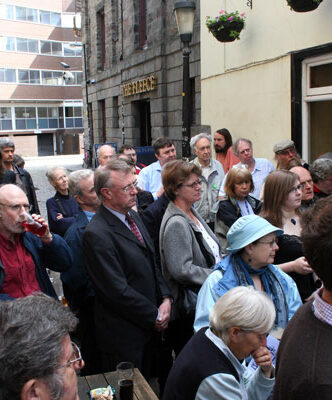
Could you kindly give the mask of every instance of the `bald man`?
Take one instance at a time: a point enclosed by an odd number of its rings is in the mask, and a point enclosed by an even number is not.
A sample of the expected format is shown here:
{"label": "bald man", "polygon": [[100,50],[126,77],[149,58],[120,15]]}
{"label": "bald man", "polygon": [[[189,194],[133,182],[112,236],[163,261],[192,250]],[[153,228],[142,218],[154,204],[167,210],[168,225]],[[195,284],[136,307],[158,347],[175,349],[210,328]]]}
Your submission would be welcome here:
{"label": "bald man", "polygon": [[107,162],[111,160],[114,155],[115,157],[115,150],[112,146],[108,145],[104,145],[100,147],[99,147],[97,151],[97,158],[100,166],[103,166],[107,164]]}
{"label": "bald man", "polygon": [[28,218],[26,214],[29,210],[29,203],[26,194],[17,186],[12,184],[4,185],[0,188],[0,300],[5,300],[11,298],[20,298],[38,292],[42,292],[57,299],[57,296],[49,279],[46,268],[59,272],[69,269],[72,261],[71,251],[65,241],[59,236],[50,232],[47,222],[40,216],[33,213],[33,219],[43,227],[40,234],[28,233],[22,223]]}
{"label": "bald man", "polygon": [[297,166],[292,168],[289,170],[299,176],[300,182],[301,186],[302,184],[302,202],[301,209],[303,210],[311,206],[315,203],[314,198],[313,181],[310,173],[306,168],[299,166]]}

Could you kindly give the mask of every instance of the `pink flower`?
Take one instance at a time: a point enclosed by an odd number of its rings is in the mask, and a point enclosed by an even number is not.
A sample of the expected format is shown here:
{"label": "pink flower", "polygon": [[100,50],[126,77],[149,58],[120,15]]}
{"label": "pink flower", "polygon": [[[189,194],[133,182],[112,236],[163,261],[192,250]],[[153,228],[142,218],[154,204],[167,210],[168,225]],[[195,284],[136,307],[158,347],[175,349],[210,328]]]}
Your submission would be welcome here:
{"label": "pink flower", "polygon": [[231,16],[228,18],[228,21],[232,21],[234,18],[235,17]]}
{"label": "pink flower", "polygon": [[242,17],[243,17],[247,14],[244,12],[243,12],[239,15]]}
{"label": "pink flower", "polygon": [[225,11],[226,10],[221,10],[219,13],[219,14],[223,14]]}

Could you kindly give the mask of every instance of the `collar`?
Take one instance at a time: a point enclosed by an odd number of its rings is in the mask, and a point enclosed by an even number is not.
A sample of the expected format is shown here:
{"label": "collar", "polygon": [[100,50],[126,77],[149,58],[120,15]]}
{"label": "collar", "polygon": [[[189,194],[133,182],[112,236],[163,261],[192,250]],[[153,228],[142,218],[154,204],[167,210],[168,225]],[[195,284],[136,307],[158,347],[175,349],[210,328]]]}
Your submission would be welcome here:
{"label": "collar", "polygon": [[103,205],[105,208],[119,219],[126,225],[127,225],[126,220],[126,215],[115,210],[108,207],[104,204]]}
{"label": "collar", "polygon": [[315,294],[314,300],[312,305],[314,314],[316,318],[326,323],[331,326],[332,326],[332,305],[329,304],[322,299],[322,295],[323,289],[318,290]]}
{"label": "collar", "polygon": [[20,234],[15,234],[14,239],[14,243],[9,239],[7,237],[0,233],[0,242],[3,247],[9,250],[10,250],[14,249],[17,245],[20,239]]}
{"label": "collar", "polygon": [[89,222],[90,222],[92,218],[95,214],[95,212],[94,212],[83,210],[83,211]]}

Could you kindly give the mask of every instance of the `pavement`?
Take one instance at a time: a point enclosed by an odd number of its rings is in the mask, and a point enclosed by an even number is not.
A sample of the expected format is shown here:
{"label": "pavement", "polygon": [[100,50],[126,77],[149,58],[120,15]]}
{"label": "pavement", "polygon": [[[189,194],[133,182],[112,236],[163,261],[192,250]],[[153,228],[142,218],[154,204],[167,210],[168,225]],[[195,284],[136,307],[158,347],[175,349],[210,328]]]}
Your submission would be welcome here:
{"label": "pavement", "polygon": [[[40,215],[47,220],[46,201],[49,198],[54,196],[55,192],[54,188],[50,184],[45,174],[48,168],[48,167],[56,165],[64,167],[67,170],[68,174],[72,171],[82,169],[83,155],[62,155],[60,156],[30,157],[25,157],[25,168],[31,175],[35,188],[40,210]],[[60,274],[52,271],[50,271],[50,278],[58,296],[62,298],[63,292],[60,278]]]}

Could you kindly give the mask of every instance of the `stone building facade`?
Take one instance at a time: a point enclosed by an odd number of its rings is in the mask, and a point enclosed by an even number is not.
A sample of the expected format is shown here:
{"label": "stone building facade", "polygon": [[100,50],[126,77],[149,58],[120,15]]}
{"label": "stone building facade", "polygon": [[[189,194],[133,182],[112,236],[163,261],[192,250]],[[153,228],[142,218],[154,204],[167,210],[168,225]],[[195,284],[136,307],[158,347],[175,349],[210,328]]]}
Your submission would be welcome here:
{"label": "stone building facade", "polygon": [[[173,139],[179,152],[181,152],[182,128],[182,50],[173,10],[173,2],[164,0],[84,0],[83,4],[82,21],[82,40],[85,45],[86,75],[90,121],[91,132],[90,137],[94,144],[114,142],[119,147],[124,142],[139,146],[149,146],[158,136],[166,136]],[[190,44],[191,52],[190,58],[191,102],[191,136],[205,128],[200,126],[200,31],[199,2],[197,0],[193,38]],[[87,120],[85,130],[87,140]],[[86,105],[86,94],[83,99]]]}

